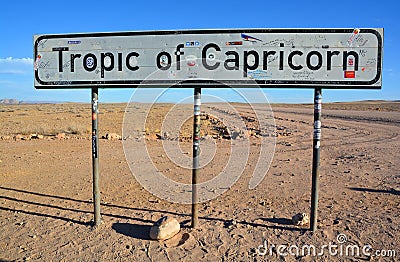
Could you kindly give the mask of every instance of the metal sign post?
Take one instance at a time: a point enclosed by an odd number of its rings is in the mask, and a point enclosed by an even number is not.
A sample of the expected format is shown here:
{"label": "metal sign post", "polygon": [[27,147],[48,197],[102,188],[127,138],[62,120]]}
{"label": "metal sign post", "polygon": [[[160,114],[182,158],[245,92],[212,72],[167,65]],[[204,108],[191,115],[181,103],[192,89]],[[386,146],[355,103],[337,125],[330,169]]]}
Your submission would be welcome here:
{"label": "metal sign post", "polygon": [[193,158],[192,181],[192,219],[191,224],[192,228],[196,228],[198,224],[198,196],[197,187],[199,168],[200,143],[200,117],[201,95],[201,88],[195,87],[194,90],[194,110],[193,133]]}
{"label": "metal sign post", "polygon": [[322,92],[321,88],[315,88],[314,93],[314,122],[313,143],[313,147],[312,170],[312,181],[311,204],[310,229],[315,233],[317,226],[317,221],[318,199],[319,168],[320,156],[320,150],[321,128],[321,121],[322,99]]}
{"label": "metal sign post", "polygon": [[98,226],[101,222],[100,207],[100,201],[99,178],[99,157],[98,134],[98,88],[94,87],[92,89],[92,129],[92,161],[93,183],[93,191],[94,213],[94,226]]}

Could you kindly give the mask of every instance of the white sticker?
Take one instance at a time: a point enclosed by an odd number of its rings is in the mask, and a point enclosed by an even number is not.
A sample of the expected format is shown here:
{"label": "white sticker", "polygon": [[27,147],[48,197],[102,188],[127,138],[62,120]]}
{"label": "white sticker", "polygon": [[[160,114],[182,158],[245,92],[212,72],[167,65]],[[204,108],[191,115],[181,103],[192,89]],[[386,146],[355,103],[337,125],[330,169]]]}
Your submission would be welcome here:
{"label": "white sticker", "polygon": [[104,66],[108,68],[111,66],[112,62],[111,57],[109,56],[105,56],[104,59]]}
{"label": "white sticker", "polygon": [[194,101],[194,105],[199,106],[201,105],[201,99],[199,98],[195,98]]}

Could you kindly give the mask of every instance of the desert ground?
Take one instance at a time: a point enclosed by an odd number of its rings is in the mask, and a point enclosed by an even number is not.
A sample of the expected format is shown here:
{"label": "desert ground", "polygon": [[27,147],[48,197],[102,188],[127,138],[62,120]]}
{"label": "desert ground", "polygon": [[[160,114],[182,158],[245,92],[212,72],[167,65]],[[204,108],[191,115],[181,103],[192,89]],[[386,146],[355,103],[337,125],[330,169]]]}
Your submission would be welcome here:
{"label": "desert ground", "polygon": [[[312,234],[308,225],[296,226],[291,221],[293,214],[310,212],[313,120],[313,106],[309,104],[272,104],[275,129],[266,134],[250,107],[244,104],[233,104],[246,125],[247,130],[240,139],[249,141],[249,156],[237,182],[225,192],[217,197],[199,204],[199,227],[194,229],[190,228],[191,205],[169,202],[150,193],[134,178],[124,151],[124,142],[129,141],[145,144],[154,166],[166,177],[182,183],[190,183],[192,170],[177,165],[170,160],[162,145],[161,121],[173,105],[157,104],[153,106],[144,126],[137,126],[133,135],[125,137],[122,131],[126,104],[99,104],[99,135],[104,138],[99,140],[101,205],[102,223],[99,227],[92,227],[93,214],[91,148],[91,105],[74,103],[0,105],[0,261],[295,261],[398,261],[400,257],[400,139],[400,102],[364,101],[365,102],[323,104],[318,223],[318,230]],[[234,141],[219,118],[208,115],[207,109],[218,110],[218,105],[204,104],[202,108],[202,144],[211,140],[216,146],[216,153],[212,161],[200,169],[200,181],[207,181],[225,168]],[[256,167],[263,137],[273,138],[276,142],[273,158],[262,182],[254,189],[249,190],[249,181]],[[149,231],[154,222],[165,215],[175,217],[181,223],[181,232],[170,240],[158,241],[149,239]],[[190,157],[192,153],[192,120],[188,119],[180,125],[178,137],[167,137],[178,142],[183,155]],[[316,254],[304,254],[300,252],[305,245],[317,247]],[[105,139],[111,132],[120,135],[122,139]],[[147,169],[136,163],[137,171],[147,175]],[[182,110],[193,113],[193,105],[183,105]],[[349,247],[359,246],[359,252],[344,252]],[[140,113],[145,113],[139,103],[133,109]],[[130,148],[130,157],[135,158],[135,149]],[[328,253],[328,245],[337,245]],[[231,114],[220,109],[220,114]]]}

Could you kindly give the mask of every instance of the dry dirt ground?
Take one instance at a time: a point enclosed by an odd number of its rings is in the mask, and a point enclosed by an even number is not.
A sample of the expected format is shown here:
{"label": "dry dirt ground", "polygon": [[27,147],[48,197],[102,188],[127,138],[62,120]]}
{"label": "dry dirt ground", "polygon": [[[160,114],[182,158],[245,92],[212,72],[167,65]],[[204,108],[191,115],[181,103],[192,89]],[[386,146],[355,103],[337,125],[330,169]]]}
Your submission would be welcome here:
{"label": "dry dirt ground", "polygon": [[[313,113],[311,105],[274,105],[273,110],[276,129],[268,136],[276,138],[276,148],[271,165],[263,181],[253,191],[247,188],[258,159],[262,131],[248,105],[234,104],[249,129],[243,136],[250,137],[250,155],[243,173],[237,182],[225,193],[212,200],[199,204],[199,228],[190,229],[191,206],[168,202],[152,195],[139,184],[130,170],[124,154],[123,140],[100,139],[100,178],[102,225],[93,229],[91,222],[93,218],[91,158],[91,117],[90,104],[13,105],[0,105],[0,261],[261,261],[398,261],[400,257],[400,165],[399,160],[400,102],[374,102],[323,104],[318,229],[314,234],[308,230],[308,226],[300,227],[291,224],[291,217],[298,212],[310,213],[310,205]],[[122,138],[145,142],[152,160],[161,173],[175,180],[189,184],[192,170],[176,166],[167,156],[163,149],[160,137],[160,122],[172,105],[160,104],[153,108],[145,127],[136,129],[139,135]],[[229,136],[219,120],[202,114],[202,134],[217,145],[216,160],[200,170],[201,179],[211,178],[223,169],[232,146]],[[100,137],[112,132],[121,134],[126,104],[100,104],[99,125]],[[182,232],[171,240],[160,242],[150,240],[148,233],[152,224],[164,215],[174,216],[181,224]],[[184,154],[191,156],[191,118],[181,126],[178,140]],[[30,133],[44,135],[39,139],[29,139]],[[65,138],[56,138],[59,133],[65,133]],[[204,109],[219,106],[203,105]],[[186,106],[189,113],[193,110],[191,106]],[[314,255],[311,246],[316,248]]]}

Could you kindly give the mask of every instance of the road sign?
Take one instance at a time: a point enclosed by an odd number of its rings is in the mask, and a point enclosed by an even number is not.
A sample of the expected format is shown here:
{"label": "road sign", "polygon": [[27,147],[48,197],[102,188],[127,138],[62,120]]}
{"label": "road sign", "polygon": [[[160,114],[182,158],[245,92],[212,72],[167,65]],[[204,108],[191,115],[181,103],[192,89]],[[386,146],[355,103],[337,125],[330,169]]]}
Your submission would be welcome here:
{"label": "road sign", "polygon": [[132,32],[98,33],[51,35],[35,35],[34,40],[34,63],[35,87],[39,89],[105,87],[134,87],[138,85],[156,87],[175,85],[190,86],[200,84],[204,87],[211,87],[219,83],[239,87],[253,87],[257,85],[264,87],[313,87],[354,89],[359,88],[380,89],[382,81],[381,72],[382,65],[383,29],[227,29],[223,30],[146,31]]}

